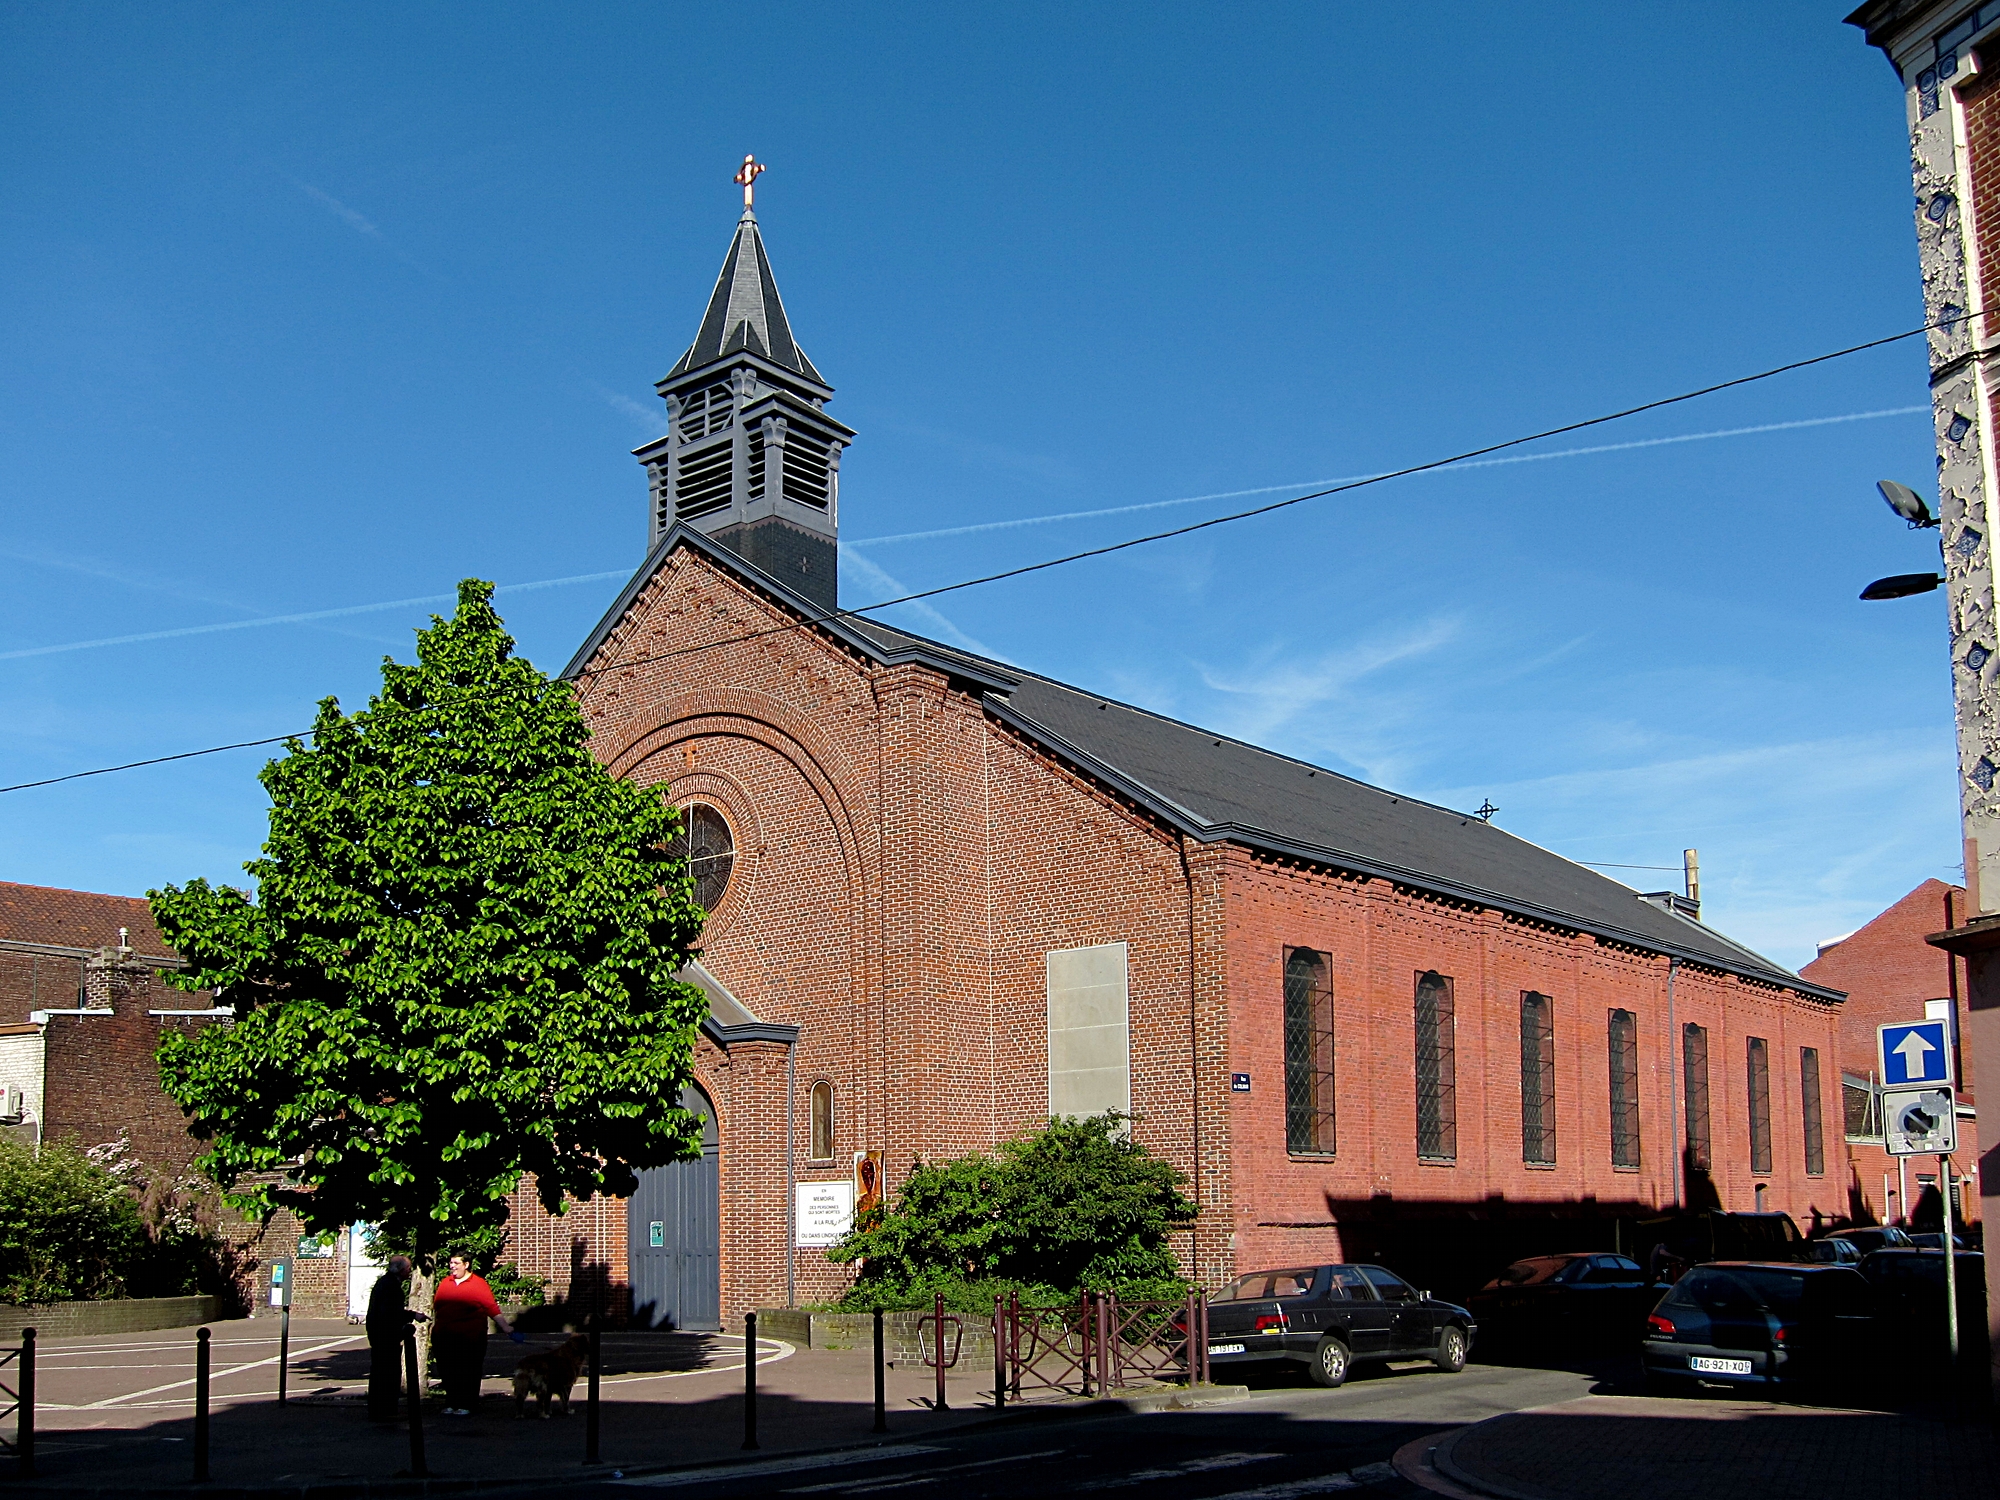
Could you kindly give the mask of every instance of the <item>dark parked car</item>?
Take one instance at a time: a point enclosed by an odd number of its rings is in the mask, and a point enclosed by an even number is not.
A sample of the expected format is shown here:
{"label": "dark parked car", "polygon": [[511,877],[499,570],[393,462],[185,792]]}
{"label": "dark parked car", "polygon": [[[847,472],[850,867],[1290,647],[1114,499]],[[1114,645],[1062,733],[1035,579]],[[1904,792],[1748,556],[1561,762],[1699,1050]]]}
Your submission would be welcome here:
{"label": "dark parked car", "polygon": [[1700,1381],[1749,1386],[1819,1382],[1832,1384],[1867,1374],[1879,1336],[1876,1292],[1858,1270],[1846,1266],[1793,1262],[1720,1262],[1695,1267],[1665,1295],[1650,1317],[1641,1355],[1649,1387],[1664,1393],[1692,1390]]}
{"label": "dark parked car", "polygon": [[1858,1266],[1865,1253],[1860,1247],[1846,1238],[1836,1235],[1808,1242],[1808,1258],[1816,1262],[1853,1266]]}
{"label": "dark parked car", "polygon": [[[1928,1357],[1941,1357],[1948,1348],[1945,1316],[1945,1267],[1942,1249],[1883,1249],[1864,1258],[1859,1272],[1876,1288],[1892,1339],[1901,1350]],[[1960,1251],[1954,1256],[1961,1358],[1983,1364],[1987,1306],[1983,1253]]]}
{"label": "dark parked car", "polygon": [[1676,1215],[1639,1224],[1635,1258],[1649,1267],[1675,1263],[1682,1267],[1725,1260],[1781,1261],[1808,1258],[1806,1241],[1789,1215],[1780,1212],[1712,1211]]}
{"label": "dark parked car", "polygon": [[[1942,1250],[1944,1237],[1942,1231],[1913,1233],[1909,1237],[1910,1242],[1914,1247],[1923,1249]],[[1963,1237],[1955,1234],[1952,1236],[1954,1249],[1962,1252],[1970,1248]]]}
{"label": "dark parked car", "polygon": [[1618,1254],[1579,1252],[1530,1258],[1514,1262],[1469,1298],[1469,1305],[1490,1341],[1501,1339],[1554,1342],[1610,1338],[1636,1339],[1644,1330],[1646,1315],[1661,1292],[1637,1262]]}
{"label": "dark parked car", "polygon": [[1250,1273],[1218,1291],[1208,1302],[1209,1360],[1213,1370],[1262,1362],[1289,1361],[1305,1365],[1313,1381],[1324,1386],[1341,1386],[1355,1362],[1427,1358],[1449,1374],[1464,1368],[1477,1327],[1468,1309],[1428,1297],[1391,1272],[1374,1265],[1320,1265]]}
{"label": "dark parked car", "polygon": [[1858,1226],[1830,1232],[1824,1239],[1813,1243],[1820,1244],[1835,1240],[1841,1241],[1855,1248],[1862,1256],[1886,1248],[1908,1248],[1912,1243],[1910,1235],[1896,1226]]}

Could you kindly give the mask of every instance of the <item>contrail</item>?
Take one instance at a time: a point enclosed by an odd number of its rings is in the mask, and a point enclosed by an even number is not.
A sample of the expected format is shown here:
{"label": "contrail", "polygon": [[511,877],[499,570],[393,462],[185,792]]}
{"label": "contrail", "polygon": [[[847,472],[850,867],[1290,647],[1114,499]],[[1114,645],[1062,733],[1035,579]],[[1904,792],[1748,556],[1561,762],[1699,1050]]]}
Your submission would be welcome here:
{"label": "contrail", "polygon": [[[1114,507],[1028,517],[859,539],[842,548],[930,539],[1148,511],[1203,502],[1356,482],[1380,476],[1372,474],[1267,486]],[[1720,438],[1792,430],[1926,412],[1928,404],[1901,407],[1647,439],[1474,460],[1431,471],[1440,473],[1639,449]],[[358,614],[453,602],[456,594],[444,594],[194,626],[0,652],[0,660],[18,659],[80,650],[273,625],[311,622]],[[504,593],[628,578],[631,570],[617,570],[500,586],[495,592]]]}
{"label": "contrail", "polygon": [[[456,593],[418,597],[305,612],[170,629],[2,652],[0,660],[24,658],[86,649],[281,624],[300,623],[425,605],[456,602]],[[507,593],[583,583],[629,578],[631,569],[498,586],[495,593]]]}
{"label": "contrail", "polygon": [[[1107,508],[1035,516],[921,531],[855,539],[853,545],[878,545],[970,534],[1155,510],[1204,502],[1352,483],[1383,477],[1379,474],[1363,474],[1236,490]],[[1729,437],[1815,427],[1930,411],[1926,404],[1616,443],[1474,460],[1429,471],[1441,473],[1637,449]]]}

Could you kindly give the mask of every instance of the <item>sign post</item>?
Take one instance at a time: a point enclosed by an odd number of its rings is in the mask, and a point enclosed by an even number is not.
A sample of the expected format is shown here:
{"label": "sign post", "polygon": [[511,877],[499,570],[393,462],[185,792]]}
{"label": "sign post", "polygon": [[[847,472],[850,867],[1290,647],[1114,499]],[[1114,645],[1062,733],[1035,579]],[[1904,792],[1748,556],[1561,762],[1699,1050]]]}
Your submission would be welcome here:
{"label": "sign post", "polygon": [[[1935,1153],[1940,1163],[1947,1338],[1951,1367],[1955,1371],[1960,1347],[1956,1301],[1956,1264],[1951,1197],[1954,1174],[1950,1158],[1955,1149],[1956,1109],[1949,1019],[1941,1017],[1915,1023],[1886,1024],[1878,1027],[1878,1049],[1885,1086],[1881,1098],[1885,1151],[1898,1157]],[[1907,1221],[1911,1211],[1907,1201],[1901,1206]]]}
{"label": "sign post", "polygon": [[292,1298],[291,1259],[277,1256],[271,1264],[270,1305],[280,1309],[280,1345],[277,1376],[277,1402],[284,1405],[287,1400],[287,1375],[289,1344],[289,1326]]}

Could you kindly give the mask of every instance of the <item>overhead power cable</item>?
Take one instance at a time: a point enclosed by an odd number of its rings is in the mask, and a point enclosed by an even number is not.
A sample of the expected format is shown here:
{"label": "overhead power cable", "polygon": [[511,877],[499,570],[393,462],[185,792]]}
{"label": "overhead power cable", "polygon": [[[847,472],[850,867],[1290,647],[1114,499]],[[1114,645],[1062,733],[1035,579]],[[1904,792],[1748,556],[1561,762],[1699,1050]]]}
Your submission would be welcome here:
{"label": "overhead power cable", "polygon": [[[1906,341],[1940,328],[1953,327],[1977,314],[1962,313],[1900,332],[1673,395],[1406,467],[1359,478],[1238,511],[851,608],[833,611],[577,673],[576,680],[830,623],[1119,552],[1272,513],[1311,501],[1462,463],[1557,436],[1589,429]],[[0,793],[24,790],[104,774],[287,740],[298,735],[280,735],[261,740],[211,747],[2,787]]]}

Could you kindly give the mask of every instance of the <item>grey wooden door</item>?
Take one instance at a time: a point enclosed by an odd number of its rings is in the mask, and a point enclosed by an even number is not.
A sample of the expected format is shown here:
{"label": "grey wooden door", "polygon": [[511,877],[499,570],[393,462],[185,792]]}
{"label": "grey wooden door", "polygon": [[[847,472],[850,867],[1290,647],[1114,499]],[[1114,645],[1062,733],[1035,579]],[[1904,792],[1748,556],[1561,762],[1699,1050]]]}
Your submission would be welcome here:
{"label": "grey wooden door", "polygon": [[691,1085],[682,1092],[681,1107],[704,1116],[703,1147],[700,1157],[640,1172],[638,1186],[628,1205],[628,1256],[636,1326],[711,1331],[720,1331],[719,1236],[719,1141],[712,1104],[699,1088]]}

